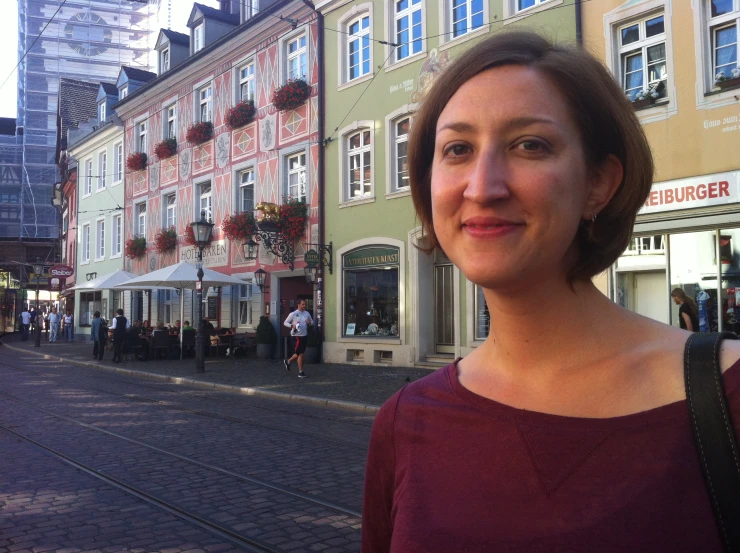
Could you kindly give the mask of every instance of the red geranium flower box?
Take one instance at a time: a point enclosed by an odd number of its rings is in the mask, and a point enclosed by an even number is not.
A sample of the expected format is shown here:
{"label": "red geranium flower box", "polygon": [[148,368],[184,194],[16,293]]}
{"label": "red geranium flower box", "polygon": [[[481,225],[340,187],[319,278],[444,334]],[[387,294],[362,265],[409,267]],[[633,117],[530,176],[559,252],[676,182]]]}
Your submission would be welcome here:
{"label": "red geranium flower box", "polygon": [[283,112],[293,110],[303,104],[312,94],[312,87],[303,79],[294,79],[289,81],[284,85],[275,90],[272,97],[272,102],[276,109]]}
{"label": "red geranium flower box", "polygon": [[161,254],[172,251],[176,248],[177,242],[177,234],[174,226],[167,229],[159,229],[155,238],[155,248],[157,252]]}
{"label": "red geranium flower box", "polygon": [[161,142],[156,145],[154,150],[157,157],[160,161],[165,159],[171,157],[177,153],[177,142],[175,138],[167,138]]}
{"label": "red geranium flower box", "polygon": [[307,218],[307,205],[304,199],[286,197],[280,209],[280,225],[283,236],[290,241],[294,241],[304,237]]}
{"label": "red geranium flower box", "polygon": [[226,111],[225,118],[225,123],[230,130],[236,129],[251,123],[254,119],[256,111],[253,101],[249,100],[241,101]]}
{"label": "red geranium flower box", "polygon": [[252,212],[244,211],[226,217],[221,226],[224,233],[230,240],[235,241],[241,240],[246,242],[253,235],[256,229],[256,225],[255,218]]}
{"label": "red geranium flower box", "polygon": [[147,154],[142,152],[138,152],[130,154],[127,158],[126,163],[127,170],[134,172],[140,171],[146,168],[147,162]]}
{"label": "red geranium flower box", "polygon": [[197,145],[204,143],[211,139],[213,136],[213,124],[209,121],[194,124],[188,128],[186,136],[187,141]]}
{"label": "red geranium flower box", "polygon": [[136,237],[128,240],[125,245],[125,251],[126,257],[132,259],[136,259],[140,258],[145,255],[146,251],[146,239],[143,237]]}

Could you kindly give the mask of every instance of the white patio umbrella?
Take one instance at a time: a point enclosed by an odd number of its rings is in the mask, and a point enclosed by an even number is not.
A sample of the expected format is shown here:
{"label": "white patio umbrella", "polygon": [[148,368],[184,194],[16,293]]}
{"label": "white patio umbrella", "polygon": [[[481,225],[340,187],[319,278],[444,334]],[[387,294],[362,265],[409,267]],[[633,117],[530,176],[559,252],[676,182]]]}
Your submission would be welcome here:
{"label": "white patio umbrella", "polygon": [[121,270],[117,270],[115,271],[101,276],[89,281],[77,285],[71,288],[73,290],[104,290],[112,289],[118,285],[126,282],[138,276],[137,274]]}
{"label": "white patio umbrella", "polygon": [[[180,313],[182,319],[184,312],[184,289],[195,289],[198,279],[196,266],[185,262],[181,262],[129,280],[113,287],[123,289],[139,289],[151,287],[158,288],[180,288]],[[238,285],[244,285],[245,281],[213,270],[204,268],[203,285],[207,287]],[[183,354],[182,347],[183,332],[180,331],[181,359]]]}

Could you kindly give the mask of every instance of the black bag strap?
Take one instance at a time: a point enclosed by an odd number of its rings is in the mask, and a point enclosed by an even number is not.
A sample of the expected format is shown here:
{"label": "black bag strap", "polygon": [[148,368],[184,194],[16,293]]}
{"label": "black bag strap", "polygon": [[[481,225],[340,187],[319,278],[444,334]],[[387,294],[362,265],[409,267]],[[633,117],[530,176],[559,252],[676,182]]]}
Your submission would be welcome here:
{"label": "black bag strap", "polygon": [[740,457],[722,383],[719,359],[720,345],[723,339],[739,339],[734,333],[725,332],[712,334],[693,333],[686,343],[684,364],[687,401],[696,445],[703,471],[705,482],[724,547],[726,553],[740,553]]}

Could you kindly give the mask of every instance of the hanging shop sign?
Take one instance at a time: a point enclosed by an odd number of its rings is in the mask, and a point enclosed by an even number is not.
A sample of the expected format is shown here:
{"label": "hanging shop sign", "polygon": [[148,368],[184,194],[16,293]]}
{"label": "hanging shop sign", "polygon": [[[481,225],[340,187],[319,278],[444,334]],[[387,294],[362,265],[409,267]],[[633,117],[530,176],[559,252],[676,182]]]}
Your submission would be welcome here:
{"label": "hanging shop sign", "polygon": [[306,264],[309,268],[317,267],[319,263],[320,259],[318,252],[314,249],[309,249],[311,250],[306,251],[304,255],[304,260]]}
{"label": "hanging shop sign", "polygon": [[60,265],[53,265],[49,271],[49,274],[53,277],[66,278],[72,276],[74,273],[74,269],[70,266],[58,264]]}
{"label": "hanging shop sign", "polygon": [[345,269],[351,268],[374,267],[386,265],[399,265],[399,251],[397,248],[385,247],[368,247],[356,250],[343,256],[343,265]]}
{"label": "hanging shop sign", "polygon": [[723,205],[740,202],[740,171],[722,173],[655,183],[643,207],[639,213],[646,214],[703,207]]}

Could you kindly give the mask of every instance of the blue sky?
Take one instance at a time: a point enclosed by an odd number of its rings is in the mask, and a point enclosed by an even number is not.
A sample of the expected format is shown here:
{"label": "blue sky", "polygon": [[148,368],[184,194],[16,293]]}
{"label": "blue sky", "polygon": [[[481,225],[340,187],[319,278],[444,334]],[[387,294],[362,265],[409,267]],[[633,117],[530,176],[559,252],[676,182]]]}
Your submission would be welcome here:
{"label": "blue sky", "polygon": [[[17,0],[0,0],[3,6],[0,22],[0,51],[5,53],[0,59],[0,84],[10,75],[6,83],[0,89],[0,117],[16,117],[17,77],[14,69],[18,61],[17,57],[18,25]],[[172,29],[183,32],[187,31],[185,25],[192,9],[192,2],[188,0],[171,0],[172,12]],[[218,7],[218,0],[199,0],[200,3],[214,7]],[[166,22],[166,12],[167,0],[162,0],[162,22]]]}

